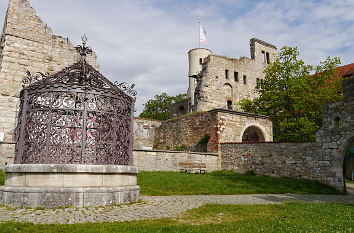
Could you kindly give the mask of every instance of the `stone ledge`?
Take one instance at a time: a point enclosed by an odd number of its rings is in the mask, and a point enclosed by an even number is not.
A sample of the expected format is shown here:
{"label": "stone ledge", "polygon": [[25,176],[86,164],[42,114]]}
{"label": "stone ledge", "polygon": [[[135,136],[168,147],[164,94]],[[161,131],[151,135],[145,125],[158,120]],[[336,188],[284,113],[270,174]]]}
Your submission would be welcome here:
{"label": "stone ledge", "polygon": [[140,193],[140,186],[115,187],[103,188],[102,187],[96,188],[49,188],[43,187],[39,188],[33,187],[5,187],[0,187],[0,204],[15,207],[39,207],[54,208],[62,206],[84,207],[87,206],[101,206],[110,205],[125,204],[138,201]]}
{"label": "stone ledge", "polygon": [[93,165],[71,164],[12,164],[4,166],[4,171],[7,173],[24,173],[22,172],[29,173],[111,173],[109,174],[118,173],[123,173],[138,174],[138,167],[133,166],[121,165]]}
{"label": "stone ledge", "polygon": [[181,153],[192,154],[209,155],[214,156],[218,156],[218,153],[199,152],[183,151],[175,151],[161,150],[157,150],[141,149],[134,149],[133,152],[136,151],[149,152],[166,153]]}
{"label": "stone ledge", "polygon": [[0,192],[9,192],[20,193],[24,192],[29,193],[80,193],[84,192],[89,193],[113,192],[118,192],[127,191],[138,190],[141,188],[137,185],[132,185],[134,186],[118,187],[66,187],[68,188],[62,187],[58,188],[54,187],[17,187],[1,186],[0,188]]}

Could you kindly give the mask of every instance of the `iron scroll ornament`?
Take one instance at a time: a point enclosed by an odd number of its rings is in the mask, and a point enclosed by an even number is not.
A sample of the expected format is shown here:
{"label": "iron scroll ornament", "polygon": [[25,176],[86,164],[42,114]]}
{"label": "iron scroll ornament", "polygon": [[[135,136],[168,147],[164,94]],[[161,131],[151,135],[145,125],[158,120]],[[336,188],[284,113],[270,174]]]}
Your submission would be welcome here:
{"label": "iron scroll ornament", "polygon": [[15,163],[28,164],[100,164],[132,165],[133,131],[133,114],[136,92],[133,85],[130,86],[126,83],[112,83],[96,70],[83,59],[53,75],[45,75],[41,73],[33,73],[27,72],[27,76],[23,80],[23,88],[20,95],[20,110],[16,136],[17,138]]}

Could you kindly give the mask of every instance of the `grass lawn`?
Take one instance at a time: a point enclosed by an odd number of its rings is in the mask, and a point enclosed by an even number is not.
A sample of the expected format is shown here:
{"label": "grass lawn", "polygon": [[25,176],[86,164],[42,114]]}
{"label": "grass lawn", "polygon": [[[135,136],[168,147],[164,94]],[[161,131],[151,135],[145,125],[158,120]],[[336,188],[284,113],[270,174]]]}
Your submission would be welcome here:
{"label": "grass lawn", "polygon": [[[149,172],[141,171],[138,175],[138,184],[141,188],[140,195],[209,195],[213,194],[218,195],[245,194],[278,194],[285,193],[308,194],[340,194],[340,192],[333,188],[324,184],[317,182],[308,180],[289,178],[278,178],[263,176],[259,176],[239,174],[229,171],[217,171],[205,174],[192,174],[176,172]],[[5,173],[0,169],[0,186],[4,185],[5,177]]]}
{"label": "grass lawn", "polygon": [[147,172],[141,171],[138,175],[138,184],[141,188],[141,195],[203,195],[218,194],[222,195],[239,194],[275,194],[286,193],[309,194],[340,194],[340,192],[333,188],[318,182],[308,180],[289,178],[278,178],[262,176],[256,176],[239,174],[229,171],[220,171],[204,174],[193,174],[174,172]]}
{"label": "grass lawn", "polygon": [[0,232],[81,232],[145,232],[149,233],[168,232],[270,232],[354,232],[354,203],[345,204],[333,203],[307,203],[293,202],[274,205],[215,205],[209,204],[196,209],[192,209],[179,218],[173,219],[148,220],[127,222],[101,223],[93,223],[62,225],[55,224],[45,225],[38,224],[9,222],[0,224]]}

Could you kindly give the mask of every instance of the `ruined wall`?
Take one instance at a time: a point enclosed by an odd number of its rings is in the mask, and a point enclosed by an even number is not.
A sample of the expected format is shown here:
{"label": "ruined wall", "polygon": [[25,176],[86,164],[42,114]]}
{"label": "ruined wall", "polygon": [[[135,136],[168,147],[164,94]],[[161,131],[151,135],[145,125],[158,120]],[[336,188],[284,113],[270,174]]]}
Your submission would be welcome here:
{"label": "ruined wall", "polygon": [[212,124],[215,120],[214,116],[206,112],[202,112],[198,113],[194,113],[182,116],[182,117],[172,119],[162,122],[160,127],[156,130],[155,145],[155,149],[168,150],[173,150],[183,145],[187,146],[187,150],[194,150],[197,144],[204,136],[204,135],[209,134]]}
{"label": "ruined wall", "polygon": [[[251,58],[243,57],[239,59],[235,58],[229,58],[212,54],[207,57],[203,65],[201,82],[197,84],[194,107],[196,111],[207,111],[216,108],[226,108],[237,109],[236,103],[245,98],[252,99],[256,97],[256,93],[254,91],[257,83],[257,79],[263,79],[265,75],[263,72],[267,65],[267,61],[264,60],[264,56],[268,53],[269,63],[274,61],[277,51],[275,46],[260,40],[253,38],[250,43],[251,51]],[[227,101],[232,101],[232,106],[228,106]],[[237,78],[233,75],[237,72]],[[228,71],[226,75],[226,70]]]}
{"label": "ruined wall", "polygon": [[324,181],[331,181],[335,175],[331,171],[330,162],[321,155],[316,153],[317,146],[316,142],[309,142],[307,143],[237,143],[229,143],[221,144],[221,168],[227,170],[233,170],[239,173],[243,173],[250,170],[254,171],[256,174],[261,175],[281,177],[293,177],[310,179]]}
{"label": "ruined wall", "polygon": [[134,118],[133,122],[134,142],[134,146],[133,144],[134,149],[148,149],[148,148],[152,149],[154,141],[156,129],[161,125],[161,121],[142,118]]}
{"label": "ruined wall", "polygon": [[221,164],[222,169],[233,170],[237,172],[243,172],[252,170],[261,175],[297,177],[315,180],[331,185],[342,191],[345,191],[345,181],[343,175],[344,156],[347,149],[354,141],[354,76],[343,82],[343,101],[324,104],[322,108],[323,120],[323,125],[316,134],[316,142],[306,143],[253,143],[249,144],[227,143],[220,144]]}
{"label": "ruined wall", "polygon": [[[22,85],[22,79],[26,74],[26,70],[31,72],[54,73],[78,61],[79,57],[69,40],[53,34],[51,29],[36,15],[35,11],[29,4],[28,0],[10,0],[1,37],[0,52],[0,133],[4,133],[4,140],[0,145],[0,161],[2,165],[7,157],[13,158],[14,148],[14,129],[17,122],[17,114],[19,102],[19,95]],[[87,59],[90,64],[97,69],[96,55],[92,54]]]}
{"label": "ruined wall", "polygon": [[217,117],[219,120],[219,125],[220,130],[218,134],[219,136],[219,143],[230,142],[242,142],[242,137],[247,128],[252,127],[257,128],[261,131],[264,141],[270,142],[273,141],[273,136],[272,123],[269,117],[256,114],[240,112],[233,111],[221,109],[215,109],[208,112],[217,112]]}
{"label": "ruined wall", "polygon": [[246,113],[223,109],[215,109],[207,112],[201,112],[185,115],[177,118],[162,122],[160,127],[157,129],[155,138],[156,148],[164,150],[169,149],[174,149],[183,145],[187,145],[187,150],[194,151],[201,151],[197,144],[205,135],[209,135],[210,138],[207,144],[207,151],[214,152],[219,151],[219,143],[224,142],[241,142],[243,134],[248,127],[254,127],[259,128],[263,135],[265,141],[273,141],[272,124],[269,118],[261,115]]}
{"label": "ruined wall", "polygon": [[179,165],[180,162],[193,162],[206,163],[206,171],[211,172],[216,170],[220,170],[220,164],[218,155],[219,154],[190,152],[172,151],[145,150],[144,150],[133,150],[133,156],[134,166],[138,166],[139,170],[148,171],[179,171],[180,168]]}

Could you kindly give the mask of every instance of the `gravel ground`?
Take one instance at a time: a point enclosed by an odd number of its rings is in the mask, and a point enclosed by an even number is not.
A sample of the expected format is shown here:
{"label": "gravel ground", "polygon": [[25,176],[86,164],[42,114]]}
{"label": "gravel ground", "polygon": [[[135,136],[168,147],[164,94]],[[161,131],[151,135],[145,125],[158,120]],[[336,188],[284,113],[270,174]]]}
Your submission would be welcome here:
{"label": "gravel ground", "polygon": [[70,223],[100,222],[126,221],[148,219],[155,219],[169,217],[176,217],[190,209],[199,207],[207,203],[228,204],[274,204],[289,201],[329,202],[354,202],[354,195],[313,195],[283,194],[279,195],[269,194],[260,194],[256,195],[218,195],[196,196],[141,196],[141,202],[132,204],[115,206],[99,207],[77,208],[72,207],[68,208],[46,209],[43,210],[35,209],[18,208],[14,209],[7,207],[0,207],[0,222],[13,221],[39,223],[45,224],[54,223]]}

